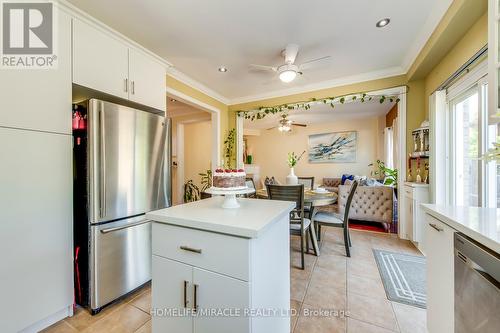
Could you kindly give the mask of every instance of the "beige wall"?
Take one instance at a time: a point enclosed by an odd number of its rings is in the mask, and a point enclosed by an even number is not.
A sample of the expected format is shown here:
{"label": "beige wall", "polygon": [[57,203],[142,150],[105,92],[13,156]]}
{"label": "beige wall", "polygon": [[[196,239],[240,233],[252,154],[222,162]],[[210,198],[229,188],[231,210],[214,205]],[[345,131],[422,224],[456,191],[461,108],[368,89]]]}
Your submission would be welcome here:
{"label": "beige wall", "polygon": [[203,173],[211,167],[211,155],[212,151],[211,132],[211,122],[209,121],[189,124],[184,124],[184,153],[185,167],[184,171],[185,173],[184,182],[190,179],[192,179],[196,185],[200,186],[200,178],[199,173]]}
{"label": "beige wall", "polygon": [[[261,178],[268,176],[276,176],[279,181],[284,183],[289,171],[286,161],[288,152],[295,152],[299,154],[306,149],[304,156],[295,168],[296,176],[314,176],[316,184],[321,184],[323,177],[339,177],[344,173],[349,173],[369,176],[371,169],[368,165],[376,160],[379,153],[378,140],[383,137],[379,134],[379,117],[374,117],[338,121],[330,123],[309,125],[305,128],[294,128],[291,134],[283,134],[276,130],[262,130],[260,136],[247,136],[247,143],[254,156],[254,164],[259,165],[261,169]],[[358,132],[357,153],[357,163],[308,163],[307,153],[308,136],[312,134],[346,131],[354,130]]]}

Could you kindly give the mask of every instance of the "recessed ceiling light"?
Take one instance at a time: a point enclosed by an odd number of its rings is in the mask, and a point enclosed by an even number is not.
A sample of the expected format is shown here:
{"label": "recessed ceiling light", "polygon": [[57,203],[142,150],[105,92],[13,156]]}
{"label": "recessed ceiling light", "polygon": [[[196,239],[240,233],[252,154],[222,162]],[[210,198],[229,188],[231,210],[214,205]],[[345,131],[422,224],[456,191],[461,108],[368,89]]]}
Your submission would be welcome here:
{"label": "recessed ceiling light", "polygon": [[228,70],[226,67],[222,66],[218,68],[218,71],[221,72],[227,72]]}
{"label": "recessed ceiling light", "polygon": [[172,102],[176,102],[178,100],[171,98],[170,101]]}
{"label": "recessed ceiling light", "polygon": [[389,18],[385,18],[383,19],[382,19],[376,23],[376,27],[381,28],[386,26],[390,23],[390,19]]}

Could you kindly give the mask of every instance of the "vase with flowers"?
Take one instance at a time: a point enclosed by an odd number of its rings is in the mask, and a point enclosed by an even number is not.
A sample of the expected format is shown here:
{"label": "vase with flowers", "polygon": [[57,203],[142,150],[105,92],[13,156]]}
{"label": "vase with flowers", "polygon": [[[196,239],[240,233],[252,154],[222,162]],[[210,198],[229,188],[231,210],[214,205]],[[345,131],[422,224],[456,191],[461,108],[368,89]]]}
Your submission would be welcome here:
{"label": "vase with flowers", "polygon": [[289,185],[294,185],[298,184],[298,178],[295,174],[294,172],[294,168],[300,160],[304,154],[306,152],[304,151],[299,155],[298,155],[294,152],[289,152],[288,154],[287,163],[290,169],[290,173],[286,178],[286,184]]}

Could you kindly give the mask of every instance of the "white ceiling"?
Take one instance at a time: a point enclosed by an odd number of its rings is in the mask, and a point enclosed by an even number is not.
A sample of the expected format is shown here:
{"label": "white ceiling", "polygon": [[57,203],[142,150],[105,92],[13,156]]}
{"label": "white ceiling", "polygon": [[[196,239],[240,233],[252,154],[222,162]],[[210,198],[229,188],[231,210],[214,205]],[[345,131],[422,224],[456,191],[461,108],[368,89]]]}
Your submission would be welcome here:
{"label": "white ceiling", "polygon": [[[293,110],[288,116],[289,119],[296,123],[309,125],[317,123],[330,123],[342,119],[354,119],[370,117],[377,117],[386,115],[395,103],[383,103],[373,100],[373,101],[361,103],[359,102],[349,103],[341,105],[337,105],[333,108],[326,104],[320,104],[312,106],[310,110]],[[267,129],[276,126],[281,116],[277,114],[267,116],[263,119],[251,121],[252,120],[244,120],[244,129]]]}
{"label": "white ceiling", "polygon": [[[245,1],[223,0],[141,0],[68,0],[73,4],[167,60],[175,66],[173,75],[185,81],[189,81],[198,88],[229,104],[262,98],[356,82],[405,73],[453,0],[308,0],[261,0]],[[300,47],[297,63],[329,54],[333,59],[325,66],[306,71],[300,79],[288,84],[280,82],[271,73],[251,72],[248,67],[250,63],[273,65],[281,65],[280,51],[289,43],[298,43]],[[386,17],[392,18],[390,25],[381,29],[375,27],[375,22]],[[217,69],[222,64],[230,70],[226,73],[220,73]]]}

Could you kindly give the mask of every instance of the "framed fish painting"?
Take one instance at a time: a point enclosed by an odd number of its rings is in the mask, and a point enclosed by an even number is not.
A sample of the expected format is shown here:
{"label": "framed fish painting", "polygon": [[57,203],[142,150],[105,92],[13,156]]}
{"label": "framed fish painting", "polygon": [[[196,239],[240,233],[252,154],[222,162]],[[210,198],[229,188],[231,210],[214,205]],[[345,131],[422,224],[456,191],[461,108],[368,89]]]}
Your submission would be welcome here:
{"label": "framed fish painting", "polygon": [[357,144],[357,131],[349,131],[347,132],[338,132],[328,133],[309,135],[308,146],[308,155],[310,163],[351,163],[356,162]]}

